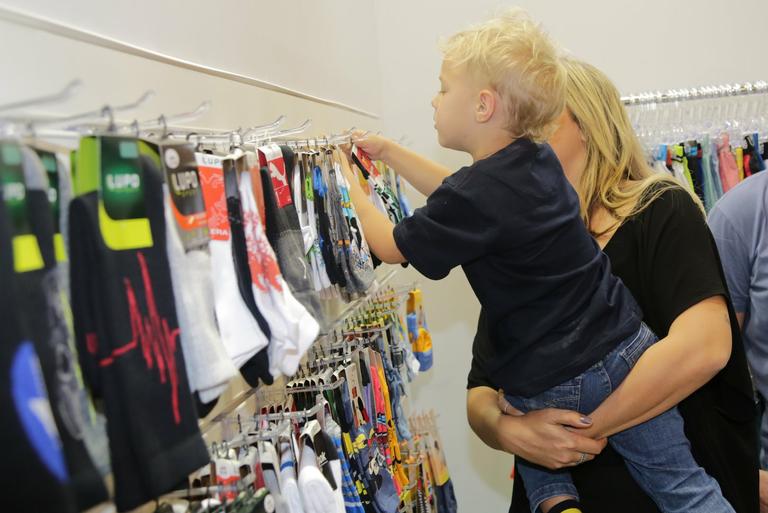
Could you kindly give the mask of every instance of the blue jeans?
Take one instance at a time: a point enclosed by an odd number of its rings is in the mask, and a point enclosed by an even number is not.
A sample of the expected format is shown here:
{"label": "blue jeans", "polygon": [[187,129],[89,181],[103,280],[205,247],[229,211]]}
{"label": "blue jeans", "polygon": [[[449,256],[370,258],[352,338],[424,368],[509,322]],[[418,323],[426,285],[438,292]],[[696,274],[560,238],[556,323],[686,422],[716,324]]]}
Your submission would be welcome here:
{"label": "blue jeans", "polygon": [[[690,450],[690,444],[684,434],[683,421],[677,409],[674,408],[650,420],[609,437],[609,443],[623,457],[630,472],[638,484],[654,501],[663,513],[727,513],[735,511],[723,497],[718,483],[695,462]],[[595,410],[625,378],[643,353],[658,340],[654,333],[643,323],[637,333],[622,342],[600,361],[580,375],[531,398],[507,396],[507,400],[516,408],[524,412],[549,408],[567,409],[589,414]],[[526,488],[532,512],[536,513],[543,500],[561,495],[579,497],[568,470],[553,471],[518,459],[518,469]]]}

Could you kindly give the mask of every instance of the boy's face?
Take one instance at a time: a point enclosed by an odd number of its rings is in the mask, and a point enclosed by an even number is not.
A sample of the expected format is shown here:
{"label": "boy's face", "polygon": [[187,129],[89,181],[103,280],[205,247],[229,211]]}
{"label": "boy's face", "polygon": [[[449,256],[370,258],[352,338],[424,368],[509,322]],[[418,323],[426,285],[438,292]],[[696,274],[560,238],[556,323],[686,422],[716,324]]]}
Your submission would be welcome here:
{"label": "boy's face", "polygon": [[440,90],[431,102],[434,109],[434,119],[440,145],[447,148],[462,151],[467,151],[467,135],[471,134],[471,129],[475,122],[475,106],[480,88],[474,82],[468,71],[462,67],[456,67],[444,61],[441,68],[440,81]]}

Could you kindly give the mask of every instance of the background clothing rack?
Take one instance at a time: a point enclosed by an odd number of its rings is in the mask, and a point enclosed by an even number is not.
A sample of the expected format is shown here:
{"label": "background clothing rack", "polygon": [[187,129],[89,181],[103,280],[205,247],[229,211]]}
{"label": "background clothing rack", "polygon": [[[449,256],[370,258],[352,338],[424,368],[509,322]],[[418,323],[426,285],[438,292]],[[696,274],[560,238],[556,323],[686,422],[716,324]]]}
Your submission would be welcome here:
{"label": "background clothing rack", "polygon": [[706,99],[710,99],[768,93],[768,82],[760,80],[755,82],[747,82],[743,84],[729,84],[677,89],[671,89],[664,92],[659,91],[628,95],[621,98],[622,103],[628,106],[632,106]]}

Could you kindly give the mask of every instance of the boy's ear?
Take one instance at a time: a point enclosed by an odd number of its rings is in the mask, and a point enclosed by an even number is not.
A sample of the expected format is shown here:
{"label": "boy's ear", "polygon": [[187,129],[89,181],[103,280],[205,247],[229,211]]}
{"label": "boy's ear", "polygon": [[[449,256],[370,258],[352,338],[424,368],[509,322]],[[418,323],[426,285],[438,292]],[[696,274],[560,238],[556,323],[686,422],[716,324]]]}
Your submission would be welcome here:
{"label": "boy's ear", "polygon": [[490,120],[498,107],[496,95],[489,89],[482,89],[479,94],[475,115],[477,123],[484,123]]}

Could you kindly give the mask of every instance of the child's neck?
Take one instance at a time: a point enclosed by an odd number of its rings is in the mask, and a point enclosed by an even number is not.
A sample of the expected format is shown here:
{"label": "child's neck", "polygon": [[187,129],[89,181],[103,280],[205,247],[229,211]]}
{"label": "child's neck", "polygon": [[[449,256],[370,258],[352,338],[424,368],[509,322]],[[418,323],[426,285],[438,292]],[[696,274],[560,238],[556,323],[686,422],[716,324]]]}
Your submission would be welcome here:
{"label": "child's neck", "polygon": [[482,141],[478,142],[476,146],[468,151],[472,157],[474,162],[487,158],[503,149],[516,140],[517,138],[508,133],[504,132],[482,137]]}

